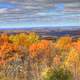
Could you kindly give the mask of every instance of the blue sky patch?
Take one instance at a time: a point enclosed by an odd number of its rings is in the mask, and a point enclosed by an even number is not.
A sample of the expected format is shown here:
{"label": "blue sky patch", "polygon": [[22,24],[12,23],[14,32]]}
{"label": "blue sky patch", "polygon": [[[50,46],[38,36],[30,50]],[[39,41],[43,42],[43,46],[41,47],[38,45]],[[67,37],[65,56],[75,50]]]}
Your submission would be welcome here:
{"label": "blue sky patch", "polygon": [[17,6],[15,4],[7,2],[0,2],[0,8],[15,8]]}
{"label": "blue sky patch", "polygon": [[55,5],[55,9],[58,10],[64,10],[64,6],[65,8],[64,3],[59,3]]}

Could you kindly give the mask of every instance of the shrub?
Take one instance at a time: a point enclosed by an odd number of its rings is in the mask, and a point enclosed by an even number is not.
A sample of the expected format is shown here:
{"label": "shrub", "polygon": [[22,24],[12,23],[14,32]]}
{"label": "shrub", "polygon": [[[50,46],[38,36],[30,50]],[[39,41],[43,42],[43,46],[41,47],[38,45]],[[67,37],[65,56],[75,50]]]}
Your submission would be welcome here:
{"label": "shrub", "polygon": [[54,70],[52,71],[51,69],[51,72],[47,73],[47,77],[44,78],[44,80],[73,80],[72,77],[73,79],[71,72],[70,71],[59,68],[59,69]]}

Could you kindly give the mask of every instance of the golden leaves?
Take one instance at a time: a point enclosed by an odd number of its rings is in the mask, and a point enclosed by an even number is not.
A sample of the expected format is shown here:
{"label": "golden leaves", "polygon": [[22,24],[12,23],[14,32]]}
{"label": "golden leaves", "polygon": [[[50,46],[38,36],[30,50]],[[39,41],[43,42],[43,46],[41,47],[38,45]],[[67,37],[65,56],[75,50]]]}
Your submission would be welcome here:
{"label": "golden leaves", "polygon": [[[31,32],[27,34],[27,33],[12,34],[9,35],[5,33],[1,34],[0,39],[0,43],[1,41],[0,46],[1,44],[0,49],[0,53],[1,61],[0,59],[1,63],[4,62],[14,60],[16,59],[16,54],[17,54],[20,59],[21,57],[21,55],[24,55],[22,51],[21,51],[19,47],[25,47],[26,49],[31,45],[34,43],[35,43],[39,40],[39,36],[35,33],[33,32]],[[36,49],[36,48],[35,47],[35,49]],[[33,52],[34,52],[34,51],[33,50]],[[20,56],[20,57],[19,57],[19,56]]]}
{"label": "golden leaves", "polygon": [[36,56],[37,55],[42,53],[40,53],[42,50],[43,56],[45,54],[49,54],[50,52],[51,47],[52,49],[51,45],[51,41],[46,40],[42,40],[37,43],[33,44],[29,47],[29,52],[32,57]]}
{"label": "golden leaves", "polygon": [[[0,63],[3,63],[7,61],[15,60],[17,59],[16,54],[20,59],[22,55],[23,56],[24,54],[22,50],[24,48],[29,51],[24,53],[26,54],[30,54],[28,55],[32,58],[36,58],[38,56],[52,56],[53,60],[52,58],[54,64],[59,65],[57,64],[61,64],[61,59],[64,60],[63,63],[69,65],[71,61],[72,62],[74,62],[72,63],[79,61],[79,59],[80,53],[79,55],[80,47],[80,40],[74,41],[72,41],[72,37],[68,36],[65,36],[61,37],[54,42],[51,40],[46,40],[40,39],[40,37],[41,36],[37,35],[37,33],[33,32],[28,32],[30,33],[25,33],[13,34],[9,35],[5,33],[1,34],[0,39]],[[60,53],[59,55],[56,53]],[[19,48],[22,47],[22,49]],[[66,52],[64,51],[67,50]],[[66,57],[63,56],[65,55]],[[68,54],[65,54],[66,53]],[[63,58],[65,59],[62,59]]]}
{"label": "golden leaves", "polygon": [[60,49],[67,49],[71,47],[72,39],[70,36],[64,36],[62,37],[61,37],[57,40],[56,47]]}

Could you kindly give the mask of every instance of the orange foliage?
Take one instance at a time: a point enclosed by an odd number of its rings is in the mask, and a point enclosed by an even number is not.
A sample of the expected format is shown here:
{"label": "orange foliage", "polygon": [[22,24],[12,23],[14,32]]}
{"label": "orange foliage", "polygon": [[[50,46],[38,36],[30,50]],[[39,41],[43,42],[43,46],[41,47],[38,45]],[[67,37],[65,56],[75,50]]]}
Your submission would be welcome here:
{"label": "orange foliage", "polygon": [[32,57],[37,56],[35,55],[41,54],[38,52],[43,51],[44,54],[46,54],[50,52],[51,50],[50,51],[51,45],[51,41],[45,40],[41,40],[41,41],[35,44],[32,44],[29,48],[29,52]]}
{"label": "orange foliage", "polygon": [[79,51],[80,51],[80,41],[75,42],[73,43],[73,47]]}
{"label": "orange foliage", "polygon": [[69,36],[62,36],[64,37],[60,37],[57,42],[56,45],[57,48],[62,49],[69,49],[71,46],[72,42],[72,38]]}
{"label": "orange foliage", "polygon": [[59,55],[56,55],[53,60],[54,64],[59,65],[61,63],[61,59]]}
{"label": "orange foliage", "polygon": [[[22,33],[14,35],[11,36],[5,33],[1,34],[0,37],[0,64],[4,64],[8,62],[9,61],[16,60],[17,56],[20,58],[24,55],[22,49],[21,51],[22,47],[27,48],[28,52],[29,50],[29,55],[32,59],[33,58],[39,55],[43,55],[47,56],[50,55],[50,54],[53,49],[54,48],[61,49],[65,49],[63,50],[67,49],[71,49],[72,47],[79,51],[80,51],[80,40],[76,41],[77,42],[72,42],[72,37],[68,36],[66,36],[60,37],[54,44],[52,41],[48,40],[40,40],[38,35],[37,34],[33,32],[34,33],[30,33],[28,34]],[[60,64],[60,56],[58,55],[56,55],[54,59],[54,63],[56,64]],[[58,53],[60,52],[55,52]],[[21,50],[20,48],[21,46]]]}
{"label": "orange foliage", "polygon": [[7,34],[8,33],[5,33],[1,34],[1,35],[0,39],[4,42],[8,42],[9,38]]}
{"label": "orange foliage", "polygon": [[[0,64],[6,63],[7,61],[10,61],[15,59],[15,56],[8,57],[9,55],[11,55],[12,52],[16,50],[17,53],[17,49],[18,49],[17,46],[15,44],[7,43],[5,42],[4,44],[0,46],[0,58],[2,59],[0,60]],[[14,55],[15,55],[16,53]],[[8,58],[7,57],[8,57]]]}

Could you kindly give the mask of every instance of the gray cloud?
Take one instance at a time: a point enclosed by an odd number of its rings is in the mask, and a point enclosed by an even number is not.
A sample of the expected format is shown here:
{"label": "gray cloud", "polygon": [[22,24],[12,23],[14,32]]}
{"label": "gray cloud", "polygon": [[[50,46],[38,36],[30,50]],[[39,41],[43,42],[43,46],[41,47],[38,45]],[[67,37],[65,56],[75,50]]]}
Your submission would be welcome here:
{"label": "gray cloud", "polygon": [[[80,4],[79,0],[0,0],[0,2],[10,2],[16,4],[16,8],[11,9],[3,8],[0,9],[0,22],[9,22],[7,23],[12,22],[16,22],[14,23],[21,22],[37,22],[44,23],[42,22],[46,23],[53,22],[59,21],[57,22],[64,21],[69,21],[67,20],[72,21],[75,19],[76,20],[80,20]],[[64,5],[64,9],[58,10],[59,7],[61,3]],[[58,7],[55,7],[55,5],[58,5]],[[60,3],[60,4],[58,3],[59,1]]]}

